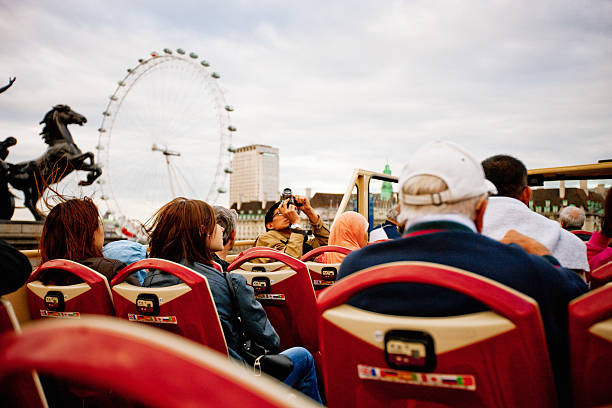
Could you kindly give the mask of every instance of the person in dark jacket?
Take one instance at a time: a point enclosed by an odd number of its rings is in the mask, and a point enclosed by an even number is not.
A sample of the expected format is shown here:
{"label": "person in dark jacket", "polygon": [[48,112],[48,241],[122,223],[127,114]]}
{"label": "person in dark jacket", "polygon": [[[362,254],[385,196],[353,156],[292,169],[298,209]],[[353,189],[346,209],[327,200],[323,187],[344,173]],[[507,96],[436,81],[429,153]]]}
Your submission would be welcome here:
{"label": "person in dark jacket", "polygon": [[[40,240],[41,263],[54,259],[68,259],[82,264],[104,275],[110,284],[111,279],[126,265],[120,261],[103,257],[102,248],[104,244],[104,231],[97,207],[91,199],[86,197],[82,199],[69,199],[61,202],[51,209],[45,221]],[[64,271],[52,270],[44,274],[40,280],[45,284],[70,285],[82,282],[81,279]],[[129,282],[135,285],[139,285],[137,278],[133,276]]]}
{"label": "person in dark jacket", "polygon": [[[149,230],[150,238],[149,249],[151,258],[160,258],[180,263],[206,277],[214,300],[228,348],[230,357],[245,363],[245,359],[240,353],[241,349],[238,344],[240,327],[237,327],[237,316],[242,317],[242,325],[249,339],[269,350],[276,351],[280,343],[280,339],[268,319],[264,309],[254,297],[253,287],[248,286],[244,277],[237,274],[229,274],[230,281],[236,294],[239,310],[234,310],[230,288],[224,275],[213,267],[213,253],[223,249],[223,227],[218,224],[212,207],[203,201],[183,198],[175,198],[157,211]],[[313,357],[307,350],[301,347],[295,347],[281,352],[293,362],[293,370],[283,382],[295,388],[317,401],[321,403]],[[180,279],[161,271],[154,271],[147,274],[143,286],[148,287],[162,287],[181,283]]]}
{"label": "person in dark jacket", "polygon": [[0,257],[1,263],[0,286],[0,296],[13,292],[20,288],[26,282],[32,271],[31,265],[27,257],[16,249],[3,240],[0,240]]}

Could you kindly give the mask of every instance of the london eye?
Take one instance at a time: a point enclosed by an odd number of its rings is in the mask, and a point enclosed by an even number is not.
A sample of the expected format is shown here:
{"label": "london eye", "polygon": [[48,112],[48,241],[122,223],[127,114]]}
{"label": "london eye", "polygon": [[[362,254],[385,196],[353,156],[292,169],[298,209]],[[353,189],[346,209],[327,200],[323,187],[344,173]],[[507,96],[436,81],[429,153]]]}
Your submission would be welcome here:
{"label": "london eye", "polygon": [[194,53],[178,49],[174,51],[167,48],[160,52],[151,52],[149,57],[140,59],[134,67],[128,68],[125,76],[120,79],[103,112],[96,149],[99,163],[103,169],[103,175],[98,182],[102,207],[115,216],[144,220],[156,209],[176,196],[201,199],[211,203],[222,202],[227,191],[228,176],[231,172],[232,136],[236,129],[231,120],[232,106],[226,103],[224,92],[219,82],[221,75],[211,69],[210,63]]}

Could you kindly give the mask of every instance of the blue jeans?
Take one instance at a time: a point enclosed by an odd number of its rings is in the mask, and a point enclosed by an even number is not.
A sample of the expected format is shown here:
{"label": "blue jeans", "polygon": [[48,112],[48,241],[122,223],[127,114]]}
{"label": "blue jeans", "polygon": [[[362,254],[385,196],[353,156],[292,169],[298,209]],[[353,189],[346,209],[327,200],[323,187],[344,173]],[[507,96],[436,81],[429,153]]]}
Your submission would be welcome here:
{"label": "blue jeans", "polygon": [[288,385],[298,390],[307,396],[320,403],[322,402],[318,389],[317,377],[313,358],[309,351],[301,347],[294,347],[279,353],[290,358],[294,366],[293,370],[283,382]]}

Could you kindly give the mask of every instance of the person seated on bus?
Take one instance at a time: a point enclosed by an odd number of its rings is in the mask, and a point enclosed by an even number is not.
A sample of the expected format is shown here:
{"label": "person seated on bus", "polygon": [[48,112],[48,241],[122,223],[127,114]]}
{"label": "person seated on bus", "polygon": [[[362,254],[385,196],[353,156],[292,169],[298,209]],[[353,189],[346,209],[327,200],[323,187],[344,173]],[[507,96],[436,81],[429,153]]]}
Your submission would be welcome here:
{"label": "person seated on bus", "polygon": [[591,271],[607,263],[612,261],[612,248],[609,247],[612,236],[612,188],[610,188],[607,193],[604,204],[604,215],[601,220],[601,227],[599,231],[594,231],[591,237],[587,243],[587,253]]}
{"label": "person seated on bus", "polygon": [[23,286],[30,275],[32,271],[32,267],[27,257],[22,253],[5,241],[0,239],[0,255],[2,274],[2,278],[0,281],[0,296],[13,292]]}
{"label": "person seated on bus", "polygon": [[[280,343],[279,337],[270,323],[262,306],[254,297],[254,291],[243,276],[234,273],[229,276],[238,300],[239,312],[233,309],[231,292],[224,274],[213,267],[213,253],[223,249],[223,228],[217,223],[213,208],[203,201],[183,198],[175,198],[157,211],[148,230],[150,237],[149,248],[151,258],[161,258],[179,263],[206,277],[219,317],[227,344],[230,357],[245,363],[245,358],[238,352],[242,349],[238,343],[240,337],[237,319],[239,315],[248,338],[268,350],[276,351]],[[293,362],[294,368],[284,382],[317,401],[321,402],[312,355],[305,348],[295,347],[281,352]],[[180,278],[158,270],[148,273],[143,286],[148,287],[164,287],[181,283]]]}
{"label": "person seated on bus", "polygon": [[[129,240],[118,240],[109,243],[104,246],[102,250],[105,258],[115,259],[120,261],[127,265],[129,265],[133,263],[147,258],[147,250],[145,245]],[[137,279],[141,286],[146,276],[146,271],[143,269],[133,273],[131,276]]]}
{"label": "person seated on bus", "polygon": [[399,230],[399,225],[397,221],[397,217],[399,213],[399,205],[398,205],[391,208],[387,213],[385,222],[375,227],[370,231],[369,238],[369,242],[371,243],[384,240],[400,238],[401,234]]}
{"label": "person seated on bus", "polygon": [[[314,248],[328,244],[329,230],[320,217],[310,205],[308,198],[300,196],[292,196],[292,198],[277,202],[268,210],[265,216],[265,222],[266,232],[259,235],[256,240],[255,246],[269,247],[285,253],[299,259],[303,255]],[[311,225],[313,237],[308,239],[308,229],[301,224],[297,209],[299,208],[307,216]],[[265,263],[274,261],[267,258],[256,258],[251,262]],[[291,204],[289,200],[293,200],[295,204]]]}
{"label": "person seated on bus", "polygon": [[579,237],[583,241],[589,241],[591,234],[583,231],[581,231],[583,227],[586,218],[584,210],[578,207],[573,206],[569,206],[561,209],[559,213],[559,222],[562,228],[571,232],[575,235]]}
{"label": "person seated on bus", "polygon": [[586,246],[582,240],[570,232],[563,229],[559,223],[533,211],[528,207],[531,194],[531,190],[527,184],[527,170],[523,163],[514,157],[503,155],[497,155],[484,160],[482,164],[486,177],[496,186],[498,194],[490,198],[483,222],[483,234],[497,240],[501,239],[509,229],[513,229],[536,240],[544,245],[560,263],[563,267],[574,270],[579,273],[589,270],[586,252]]}
{"label": "person seated on bus", "polygon": [[[359,249],[368,244],[368,230],[369,224],[365,217],[359,213],[352,211],[348,211],[341,214],[335,221],[332,227],[329,239],[329,245],[335,245],[344,247],[353,250]],[[324,263],[333,264],[342,262],[346,255],[339,253],[330,252],[322,255],[320,260]]]}
{"label": "person seated on bus", "polygon": [[237,220],[238,216],[236,211],[232,208],[231,210],[221,206],[215,205],[213,209],[215,213],[217,224],[221,226],[224,229],[223,234],[223,249],[214,253],[213,255],[214,261],[220,265],[225,272],[230,263],[226,261],[227,256],[234,246],[236,234]]}
{"label": "person seated on bus", "polygon": [[[587,291],[586,283],[575,273],[559,266],[558,262],[542,244],[515,231],[509,231],[501,242],[481,235],[483,217],[486,213],[488,194],[495,193],[495,188],[485,177],[481,164],[462,148],[453,143],[436,141],[428,144],[417,150],[404,167],[399,180],[400,215],[397,220],[406,228],[403,238],[369,245],[348,255],[340,266],[338,276],[340,280],[358,271],[377,265],[399,261],[417,261],[437,263],[463,269],[496,281],[515,289],[533,298],[539,304],[554,371],[559,380],[558,385],[567,387],[569,370],[567,324],[569,301]],[[349,301],[350,305],[376,313],[428,317],[461,315],[487,310],[484,305],[464,295],[441,288],[405,283],[385,285],[360,293]]]}
{"label": "person seated on bus", "polygon": [[[112,279],[125,265],[122,261],[103,257],[102,249],[104,242],[104,231],[97,207],[90,198],[86,197],[82,199],[64,199],[52,208],[45,221],[41,235],[39,247],[42,263],[55,259],[68,259],[82,264],[104,275],[109,283]],[[82,282],[80,278],[67,272],[58,270],[50,270],[41,277],[43,284],[70,285]],[[139,285],[138,278],[131,277],[126,280],[133,285]]]}

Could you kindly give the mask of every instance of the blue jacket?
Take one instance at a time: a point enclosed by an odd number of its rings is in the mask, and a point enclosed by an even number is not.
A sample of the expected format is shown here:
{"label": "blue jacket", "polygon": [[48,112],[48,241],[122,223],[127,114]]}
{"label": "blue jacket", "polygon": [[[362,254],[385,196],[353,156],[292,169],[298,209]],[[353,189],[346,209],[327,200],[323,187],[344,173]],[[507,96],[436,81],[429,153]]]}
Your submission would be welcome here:
{"label": "blue jacket", "polygon": [[[373,244],[350,253],[341,264],[338,279],[372,266],[395,261],[420,261],[438,263],[466,270],[494,280],[517,290],[533,298],[539,305],[546,334],[550,356],[558,387],[566,387],[569,377],[567,314],[568,302],[587,291],[587,286],[577,274],[569,270],[553,265],[554,258],[536,256],[527,253],[516,245],[506,245],[474,232],[467,227],[453,222],[430,222],[417,224],[405,232],[409,235],[415,231],[436,230],[435,232]],[[379,313],[427,317],[460,315],[487,310],[484,305],[464,295],[442,288],[416,284],[387,284],[365,291],[350,300],[349,304],[359,308]]]}
{"label": "blue jacket", "polygon": [[[253,341],[269,350],[276,351],[280,344],[280,340],[260,303],[255,299],[252,287],[246,284],[246,279],[241,275],[230,273],[230,278],[236,294],[246,336]],[[225,277],[217,270],[204,264],[196,262],[191,264],[183,259],[182,264],[202,275],[207,279],[220,320],[230,357],[245,362],[237,350],[239,350],[238,344],[240,328],[236,325],[234,316],[239,312],[233,309],[231,295]],[[164,272],[156,270],[148,274],[142,286],[149,287],[162,287],[183,283],[179,278]]]}

